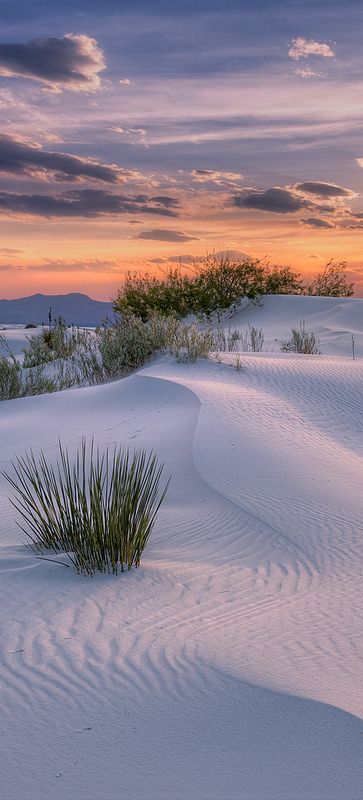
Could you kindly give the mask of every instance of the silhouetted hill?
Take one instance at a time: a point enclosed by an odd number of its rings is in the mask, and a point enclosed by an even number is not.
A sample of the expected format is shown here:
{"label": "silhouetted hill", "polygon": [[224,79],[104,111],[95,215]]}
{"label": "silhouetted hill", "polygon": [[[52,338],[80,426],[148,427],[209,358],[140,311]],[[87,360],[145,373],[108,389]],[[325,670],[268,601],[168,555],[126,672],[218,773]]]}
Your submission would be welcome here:
{"label": "silhouetted hill", "polygon": [[97,326],[107,317],[113,317],[112,303],[96,301],[81,293],[72,293],[63,295],[47,295],[39,294],[12,300],[0,299],[0,324],[18,323],[23,324],[31,323],[36,324],[48,324],[49,309],[52,308],[52,318],[55,319],[60,316],[64,319],[67,324],[73,324],[83,326]]}

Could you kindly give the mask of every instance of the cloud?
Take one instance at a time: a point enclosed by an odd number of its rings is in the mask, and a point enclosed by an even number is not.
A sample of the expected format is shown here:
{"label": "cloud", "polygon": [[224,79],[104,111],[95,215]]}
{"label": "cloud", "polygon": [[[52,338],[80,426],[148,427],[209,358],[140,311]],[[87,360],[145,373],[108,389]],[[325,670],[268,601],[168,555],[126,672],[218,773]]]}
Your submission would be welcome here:
{"label": "cloud", "polygon": [[[356,198],[356,193],[349,189],[335,184],[319,181],[305,181],[292,186],[278,187],[273,187],[265,190],[252,188],[246,188],[232,198],[232,205],[242,208],[253,209],[268,212],[284,214],[295,213],[305,208],[316,213],[310,219],[317,219],[320,214],[331,214],[343,216],[352,216],[350,209],[346,206],[342,205],[341,200]],[[312,222],[318,227],[336,227],[336,219],[330,223],[324,220],[322,224]],[[328,199],[329,203],[320,201]]]}
{"label": "cloud", "polygon": [[320,197],[352,197],[356,194],[352,190],[333,184],[317,181],[307,181],[297,184],[295,184],[294,189],[300,192],[311,194]]}
{"label": "cloud", "polygon": [[289,57],[295,60],[297,60],[311,56],[329,57],[333,57],[336,55],[327,43],[320,42],[310,39],[306,39],[303,37],[298,37],[292,40],[290,48],[288,52]]}
{"label": "cloud", "polygon": [[0,44],[0,76],[13,77],[22,77],[39,81],[49,90],[59,92],[66,88],[75,91],[94,91],[100,87],[100,74],[106,67],[103,54],[96,40],[85,35],[69,33],[61,38],[52,37],[35,39],[23,44],[16,43]]}
{"label": "cloud", "polygon": [[152,214],[173,217],[177,216],[176,212],[159,201],[154,201],[143,195],[134,197],[117,195],[104,190],[85,189],[69,191],[59,196],[32,194],[20,194],[5,192],[0,192],[0,212],[6,213],[10,215],[21,215],[51,218],[76,218],[80,217],[91,218],[103,216],[110,216],[124,214]]}
{"label": "cloud", "polygon": [[26,252],[25,251],[20,249],[3,247],[5,248],[0,248],[0,255],[4,255],[9,256],[9,255],[13,256],[17,256],[22,254]]}
{"label": "cloud", "polygon": [[252,189],[246,189],[241,194],[233,196],[232,203],[233,205],[241,208],[256,209],[269,212],[286,214],[295,212],[310,206],[309,200],[289,189],[277,187],[274,187],[266,190]]}
{"label": "cloud", "polygon": [[134,177],[134,173],[114,165],[107,165],[101,164],[93,159],[44,150],[40,145],[15,136],[0,134],[0,172],[9,174],[26,175],[44,180],[50,177],[57,180],[76,180],[88,178],[112,184],[126,181]]}
{"label": "cloud", "polygon": [[300,220],[305,226],[318,228],[323,229],[331,229],[336,227],[334,223],[330,221],[320,218],[310,217],[312,218],[307,218]]}
{"label": "cloud", "polygon": [[79,260],[69,261],[59,259],[50,259],[25,265],[16,263],[12,264],[0,265],[0,271],[11,271],[25,273],[33,272],[60,273],[70,273],[87,272],[119,274],[124,270],[119,261],[115,260],[99,259],[91,259],[84,261]]}
{"label": "cloud", "polygon": [[135,238],[142,239],[162,241],[177,242],[182,242],[193,241],[197,240],[197,237],[191,236],[182,231],[169,230],[165,229],[152,229],[140,232]]}
{"label": "cloud", "polygon": [[131,81],[127,78],[123,79],[119,79],[119,84],[122,85],[127,86],[131,86]]}
{"label": "cloud", "polygon": [[361,168],[363,168],[363,158],[356,158],[356,161]]}
{"label": "cloud", "polygon": [[294,74],[304,79],[324,78],[327,77],[326,74],[327,73],[317,72],[313,70],[309,67],[305,67],[303,68],[295,69]]}
{"label": "cloud", "polygon": [[200,183],[213,183],[219,185],[223,185],[227,183],[235,183],[241,181],[244,176],[238,173],[220,171],[209,169],[192,169],[191,174],[194,181]]}

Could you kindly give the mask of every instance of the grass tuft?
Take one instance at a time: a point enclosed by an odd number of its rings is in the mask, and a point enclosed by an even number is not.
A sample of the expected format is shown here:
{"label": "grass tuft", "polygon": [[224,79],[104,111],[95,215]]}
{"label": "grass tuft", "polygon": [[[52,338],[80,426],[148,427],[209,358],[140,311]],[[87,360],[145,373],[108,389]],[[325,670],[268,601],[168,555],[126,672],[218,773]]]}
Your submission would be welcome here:
{"label": "grass tuft", "polygon": [[31,546],[38,554],[48,550],[67,553],[79,574],[92,575],[98,571],[112,573],[139,566],[142,554],[152,531],[158,511],[167,491],[170,478],[162,490],[160,484],[164,465],[159,463],[155,454],[141,450],[133,453],[116,447],[112,449],[107,447],[102,453],[92,440],[89,446],[83,441],[72,463],[67,449],[59,442],[59,459],[55,467],[49,465],[42,451],[37,459],[32,451],[12,462],[13,474],[3,473],[15,492],[14,498],[11,502],[22,518],[18,525],[31,541]]}

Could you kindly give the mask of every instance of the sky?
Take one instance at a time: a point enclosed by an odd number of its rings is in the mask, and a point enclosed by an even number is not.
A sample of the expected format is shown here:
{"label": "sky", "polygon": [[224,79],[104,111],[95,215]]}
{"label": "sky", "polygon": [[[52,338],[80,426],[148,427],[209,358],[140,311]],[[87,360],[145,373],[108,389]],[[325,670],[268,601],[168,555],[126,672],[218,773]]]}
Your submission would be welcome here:
{"label": "sky", "polygon": [[36,293],[84,292],[97,299],[114,298],[127,270],[161,274],[169,263],[187,265],[208,253],[228,250],[292,267],[306,276],[321,271],[328,260],[346,261],[350,279],[355,282],[356,296],[363,296],[363,88],[362,51],[363,5],[360,0],[258,0],[167,0],[61,0],[1,0],[0,63],[0,297],[11,298]]}

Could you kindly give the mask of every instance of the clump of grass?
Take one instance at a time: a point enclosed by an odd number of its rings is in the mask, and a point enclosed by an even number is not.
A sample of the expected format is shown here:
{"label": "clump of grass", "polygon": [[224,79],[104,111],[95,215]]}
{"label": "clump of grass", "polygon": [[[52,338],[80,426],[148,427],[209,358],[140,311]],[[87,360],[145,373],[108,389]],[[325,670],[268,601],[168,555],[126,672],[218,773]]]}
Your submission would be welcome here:
{"label": "clump of grass", "polygon": [[299,329],[292,329],[292,337],[288,340],[276,340],[280,345],[281,352],[294,352],[304,354],[320,354],[320,344],[316,337],[315,333],[306,329],[305,326],[305,322],[299,324]]}
{"label": "clump of grass", "polygon": [[167,491],[169,480],[162,490],[160,484],[164,465],[159,463],[155,454],[141,450],[132,454],[120,448],[106,449],[101,453],[92,440],[89,448],[84,439],[73,463],[66,448],[59,443],[59,459],[55,467],[49,465],[43,452],[36,458],[32,451],[12,462],[13,474],[3,473],[15,492],[15,497],[10,501],[23,518],[19,526],[30,540],[32,547],[38,554],[48,550],[67,553],[79,574],[93,575],[96,571],[117,573],[140,565],[140,559],[152,531],[158,511]]}
{"label": "clump of grass", "polygon": [[249,341],[252,352],[262,352],[264,341],[264,335],[262,330],[248,324],[248,329]]}

